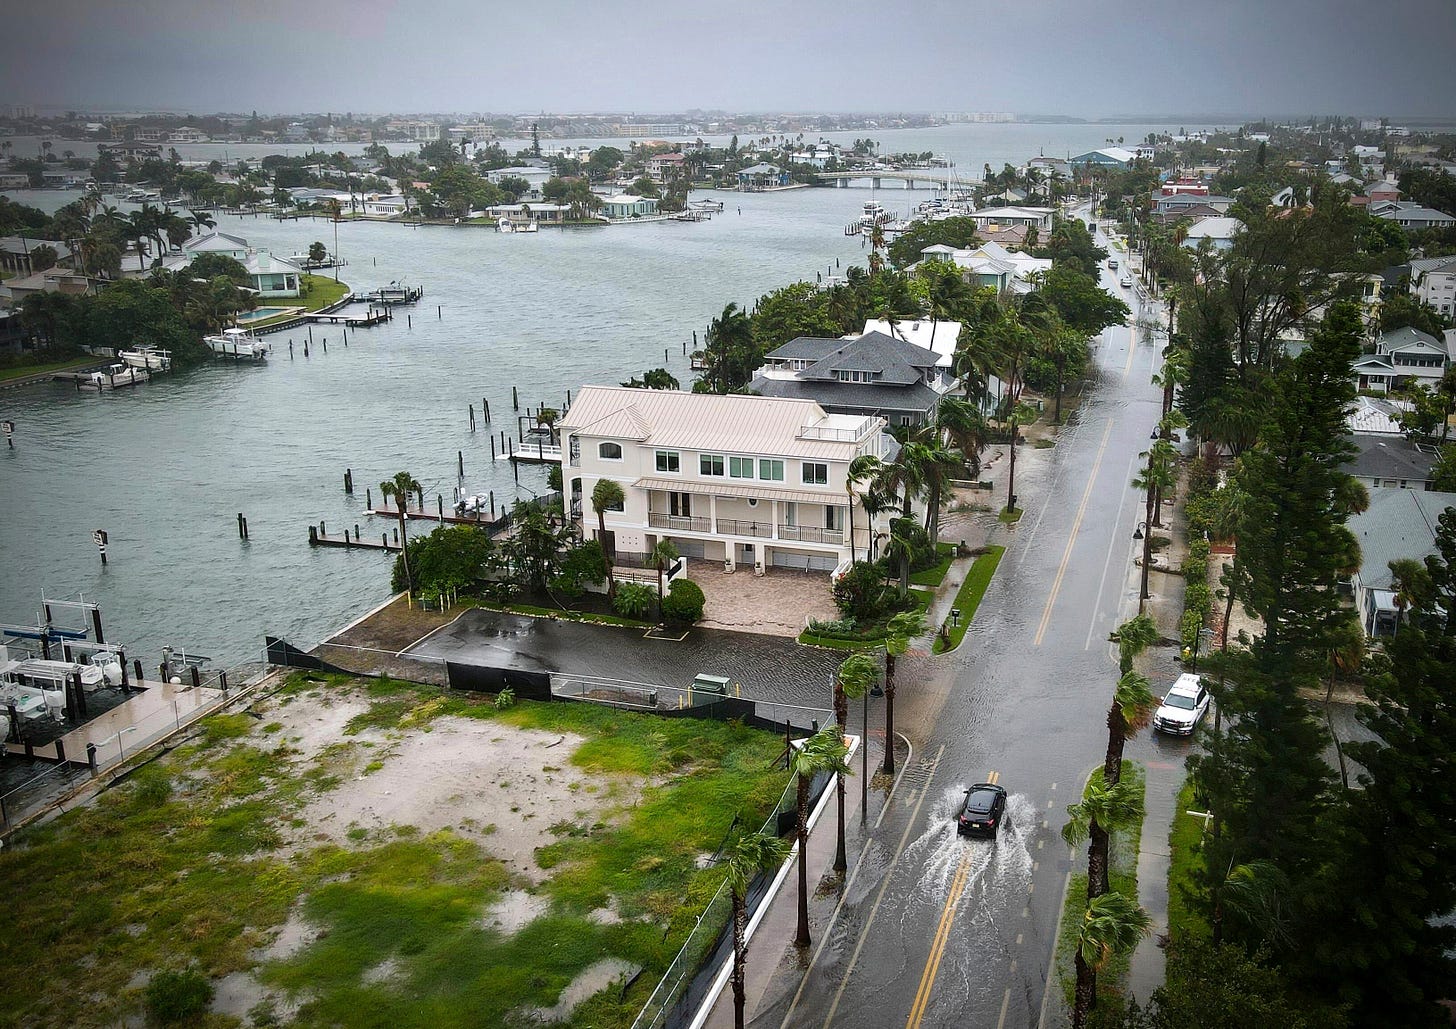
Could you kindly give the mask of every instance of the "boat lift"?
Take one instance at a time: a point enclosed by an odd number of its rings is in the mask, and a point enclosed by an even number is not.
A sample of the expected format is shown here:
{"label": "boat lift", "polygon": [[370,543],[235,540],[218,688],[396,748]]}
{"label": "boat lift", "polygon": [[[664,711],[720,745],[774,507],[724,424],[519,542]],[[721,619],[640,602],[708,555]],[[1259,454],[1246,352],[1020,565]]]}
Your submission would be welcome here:
{"label": "boat lift", "polygon": [[[74,644],[78,642],[91,642],[97,645],[105,645],[100,606],[92,602],[47,599],[42,593],[43,622],[39,617],[34,625],[25,625],[13,623],[0,623],[0,643],[7,639],[39,641],[43,659],[50,660],[52,656],[51,644]],[[63,612],[80,612],[89,617],[90,625],[79,628],[56,625],[54,618],[56,609]],[[94,631],[94,641],[90,638]]]}

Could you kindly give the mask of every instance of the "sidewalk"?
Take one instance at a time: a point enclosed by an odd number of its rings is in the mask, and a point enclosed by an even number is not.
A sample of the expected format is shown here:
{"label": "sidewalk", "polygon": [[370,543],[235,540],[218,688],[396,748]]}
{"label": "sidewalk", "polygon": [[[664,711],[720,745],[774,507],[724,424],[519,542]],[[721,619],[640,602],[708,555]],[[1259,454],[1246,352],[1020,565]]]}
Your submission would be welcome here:
{"label": "sidewalk", "polygon": [[[787,966],[802,967],[807,959],[793,944],[797,928],[797,850],[791,853],[788,872],[776,892],[771,892],[764,898],[762,913],[755,927],[751,921],[745,968],[745,1021],[750,1023],[763,1004],[781,970]],[[807,851],[811,936],[810,956],[820,946],[821,935],[829,930],[843,887],[821,895],[820,884],[834,876],[832,868],[837,844],[837,818],[835,794],[832,787],[826,791],[824,813],[810,828]],[[849,865],[845,880],[854,875],[863,845],[860,835],[861,790],[859,754],[850,758],[855,774],[846,781],[845,816]],[[726,982],[705,1017],[702,1012],[690,1023],[693,1029],[731,1029],[734,1025],[734,1003],[731,983]],[[868,742],[871,775],[875,775],[883,738],[882,732],[872,733]],[[888,804],[910,758],[904,745],[896,746],[898,775],[883,803]],[[871,788],[870,815],[876,813],[875,791]]]}
{"label": "sidewalk", "polygon": [[[1127,756],[1142,763],[1146,771],[1145,811],[1137,863],[1139,900],[1153,921],[1152,933],[1140,941],[1131,959],[1128,988],[1144,1004],[1153,991],[1164,983],[1165,953],[1161,946],[1168,931],[1168,877],[1170,861],[1169,836],[1176,811],[1176,799],[1186,774],[1181,750],[1164,755],[1148,727],[1141,738],[1130,742]],[[1165,498],[1162,512],[1165,528],[1153,531],[1168,536],[1172,542],[1156,555],[1149,577],[1149,596],[1144,611],[1153,618],[1163,639],[1178,640],[1178,624],[1182,616],[1185,581],[1179,575],[1158,568],[1180,569],[1187,552],[1186,521],[1182,505],[1171,498]],[[1137,660],[1137,670],[1147,676],[1157,697],[1185,669],[1173,660],[1180,648],[1176,645],[1150,648]],[[1180,479],[1178,490],[1186,489],[1186,481]],[[1141,566],[1134,567],[1140,577]]]}

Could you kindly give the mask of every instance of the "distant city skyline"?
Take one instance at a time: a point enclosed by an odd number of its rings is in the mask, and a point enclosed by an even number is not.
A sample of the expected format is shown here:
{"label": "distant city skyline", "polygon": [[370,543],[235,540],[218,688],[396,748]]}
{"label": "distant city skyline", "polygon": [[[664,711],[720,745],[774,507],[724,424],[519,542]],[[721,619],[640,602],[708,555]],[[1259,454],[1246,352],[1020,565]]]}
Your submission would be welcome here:
{"label": "distant city skyline", "polygon": [[1434,119],[1456,116],[1456,65],[1448,54],[1456,33],[1456,5],[1446,0],[1391,0],[1378,8],[1348,0],[1228,0],[1224,3],[1028,0],[1010,23],[984,0],[954,8],[919,0],[890,5],[804,0],[792,5],[749,2],[721,12],[667,8],[635,0],[584,8],[563,0],[511,5],[444,0],[410,4],[371,0],[321,0],[309,5],[164,0],[144,5],[97,4],[92,0],[59,0],[8,12],[6,40],[0,44],[0,101],[44,108],[279,113],[632,112],[644,115],[700,109],[753,113],[918,113],[982,110],[1090,119],[1332,114]]}

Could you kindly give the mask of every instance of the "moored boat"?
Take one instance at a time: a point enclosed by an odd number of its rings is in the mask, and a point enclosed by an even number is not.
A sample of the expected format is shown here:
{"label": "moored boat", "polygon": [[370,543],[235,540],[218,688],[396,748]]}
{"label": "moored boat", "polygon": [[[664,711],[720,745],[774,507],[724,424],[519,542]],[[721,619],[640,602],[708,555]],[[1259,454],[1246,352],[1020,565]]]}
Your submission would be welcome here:
{"label": "moored boat", "polygon": [[150,346],[139,346],[134,349],[119,351],[117,355],[124,364],[132,368],[141,369],[148,371],[169,371],[171,367],[171,356],[169,351],[160,349]]}
{"label": "moored boat", "polygon": [[263,361],[271,351],[271,344],[242,329],[229,327],[219,334],[204,337],[204,342],[216,355],[248,360]]}
{"label": "moored boat", "polygon": [[103,370],[93,371],[76,380],[78,388],[100,391],[125,387],[148,381],[150,377],[149,372],[144,369],[129,366],[123,363],[116,363]]}

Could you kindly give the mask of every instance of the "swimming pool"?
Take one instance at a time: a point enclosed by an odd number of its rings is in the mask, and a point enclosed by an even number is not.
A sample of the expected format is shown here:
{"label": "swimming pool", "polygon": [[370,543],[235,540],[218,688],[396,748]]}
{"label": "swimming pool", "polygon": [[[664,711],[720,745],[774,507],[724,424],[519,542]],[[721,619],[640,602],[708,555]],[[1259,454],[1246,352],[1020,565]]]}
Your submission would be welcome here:
{"label": "swimming pool", "polygon": [[250,312],[239,314],[236,320],[240,325],[272,318],[295,309],[286,307],[259,307]]}

